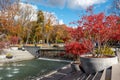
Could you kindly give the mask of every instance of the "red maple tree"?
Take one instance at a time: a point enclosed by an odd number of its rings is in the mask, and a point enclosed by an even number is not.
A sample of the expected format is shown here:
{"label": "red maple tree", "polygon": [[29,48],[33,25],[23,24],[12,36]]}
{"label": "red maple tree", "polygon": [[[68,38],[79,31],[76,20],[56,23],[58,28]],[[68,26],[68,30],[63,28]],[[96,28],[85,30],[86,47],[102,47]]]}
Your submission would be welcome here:
{"label": "red maple tree", "polygon": [[94,44],[97,44],[98,50],[99,55],[101,53],[101,49],[108,41],[112,39],[116,40],[120,40],[120,25],[119,21],[120,19],[118,16],[112,15],[107,16],[103,13],[98,13],[100,14],[93,14],[81,17],[83,18],[77,21],[78,28],[74,28],[70,31],[72,39],[75,42],[71,42],[68,46],[68,44],[66,44],[67,46],[66,51],[69,53],[80,55],[84,53],[91,52],[92,52],[94,47],[95,47]]}

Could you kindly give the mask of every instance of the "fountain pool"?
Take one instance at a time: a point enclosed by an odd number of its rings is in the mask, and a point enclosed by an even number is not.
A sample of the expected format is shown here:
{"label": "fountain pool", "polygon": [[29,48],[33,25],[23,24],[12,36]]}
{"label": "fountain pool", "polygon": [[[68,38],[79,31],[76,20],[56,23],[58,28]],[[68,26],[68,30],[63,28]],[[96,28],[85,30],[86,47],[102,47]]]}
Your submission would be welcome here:
{"label": "fountain pool", "polygon": [[3,66],[0,67],[0,80],[29,80],[35,78],[35,77],[44,75],[50,72],[51,71],[52,71],[68,64],[67,62],[63,62],[51,61],[45,60],[35,59],[33,60],[25,61],[14,63],[8,63]]}

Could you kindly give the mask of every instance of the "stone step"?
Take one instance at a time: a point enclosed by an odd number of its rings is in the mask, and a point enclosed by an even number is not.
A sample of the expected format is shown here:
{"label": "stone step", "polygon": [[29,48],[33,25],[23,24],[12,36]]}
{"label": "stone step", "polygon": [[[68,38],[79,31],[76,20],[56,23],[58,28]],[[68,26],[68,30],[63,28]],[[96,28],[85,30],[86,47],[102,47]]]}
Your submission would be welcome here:
{"label": "stone step", "polygon": [[96,74],[89,74],[89,76],[85,79],[88,80],[92,80],[95,75]]}
{"label": "stone step", "polygon": [[97,73],[94,78],[94,79],[91,80],[100,80],[100,79],[102,75],[103,71],[99,71],[101,72],[97,72]]}
{"label": "stone step", "polygon": [[89,74],[85,74],[85,75],[82,79],[82,80],[86,80],[90,74],[88,75]]}
{"label": "stone step", "polygon": [[120,63],[112,66],[112,71],[111,80],[120,80]]}
{"label": "stone step", "polygon": [[86,79],[87,80],[89,80],[92,75],[93,74],[89,74]]}
{"label": "stone step", "polygon": [[118,64],[112,66],[112,67],[105,69],[102,71],[98,72],[94,74],[87,74],[81,71],[75,72],[69,72],[71,71],[70,67],[68,67],[64,69],[59,70],[58,72],[54,74],[49,76],[39,80],[120,80],[120,72],[119,67],[120,69],[120,63]]}
{"label": "stone step", "polygon": [[111,75],[112,67],[106,69],[106,73],[105,80],[111,80]]}
{"label": "stone step", "polygon": [[83,73],[75,80],[84,80],[84,79],[86,75],[87,74]]}
{"label": "stone step", "polygon": [[101,75],[101,76],[100,80],[111,80],[111,76],[112,72],[111,74],[112,68],[111,66],[110,68],[104,69]]}
{"label": "stone step", "polygon": [[74,72],[69,74],[64,77],[64,78],[58,80],[81,80],[81,77],[85,74],[80,71],[77,72]]}
{"label": "stone step", "polygon": [[106,70],[105,68],[103,72],[100,80],[105,80],[106,74]]}
{"label": "stone step", "polygon": [[95,73],[94,77],[90,80],[94,80],[98,73],[99,72]]}

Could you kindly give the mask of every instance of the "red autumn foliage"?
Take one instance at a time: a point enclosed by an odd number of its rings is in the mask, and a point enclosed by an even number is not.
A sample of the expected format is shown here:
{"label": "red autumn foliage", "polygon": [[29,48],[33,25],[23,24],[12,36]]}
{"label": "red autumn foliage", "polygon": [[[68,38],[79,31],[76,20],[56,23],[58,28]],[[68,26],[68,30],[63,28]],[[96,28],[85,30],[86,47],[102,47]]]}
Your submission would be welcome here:
{"label": "red autumn foliage", "polygon": [[93,50],[94,44],[95,43],[97,43],[99,48],[99,51],[101,47],[108,41],[112,39],[116,40],[120,40],[120,22],[119,24],[120,20],[120,17],[113,15],[106,16],[104,13],[101,13],[97,14],[93,14],[85,16],[82,17],[82,19],[77,21],[78,28],[74,28],[69,31],[71,35],[73,42],[72,42],[68,44],[67,42],[66,47],[66,51],[67,53],[71,53],[76,55],[80,55],[85,53],[90,52]]}
{"label": "red autumn foliage", "polygon": [[[87,36],[87,38],[99,43],[107,42],[109,40],[114,37],[114,40],[116,35],[118,37],[120,30],[119,26],[120,24],[118,24],[118,20],[120,20],[120,18],[117,16],[113,15],[105,16],[105,15],[104,13],[100,13],[98,14],[97,14],[86,16],[83,17],[82,20],[81,20],[78,22],[82,21],[83,25],[82,23],[82,27],[86,33],[85,36],[86,38]],[[81,23],[77,23],[79,24],[77,25],[81,25]],[[117,38],[116,39],[117,41]]]}
{"label": "red autumn foliage", "polygon": [[11,36],[10,40],[11,44],[18,44],[18,40],[19,40],[18,36]]}
{"label": "red autumn foliage", "polygon": [[65,54],[64,52],[60,52],[62,53],[59,53],[62,58]]}
{"label": "red autumn foliage", "polygon": [[1,51],[4,47],[5,49],[5,42],[1,41],[0,44],[0,49]]}
{"label": "red autumn foliage", "polygon": [[112,26],[111,28],[112,32],[112,36],[111,37],[110,36],[111,40],[118,41],[120,41],[120,17],[116,16],[112,17],[114,16],[109,16],[108,18],[107,16],[107,21],[108,21],[112,24],[108,24]]}
{"label": "red autumn foliage", "polygon": [[72,38],[76,41],[78,41],[82,38],[84,38],[84,33],[82,27],[76,27],[78,28],[71,29],[70,33]]}
{"label": "red autumn foliage", "polygon": [[81,43],[76,41],[75,42],[67,43],[65,47],[66,51],[66,53],[72,54],[75,55],[80,55],[84,54],[88,52],[90,52],[90,48],[92,48],[92,43],[88,40],[85,41]]}

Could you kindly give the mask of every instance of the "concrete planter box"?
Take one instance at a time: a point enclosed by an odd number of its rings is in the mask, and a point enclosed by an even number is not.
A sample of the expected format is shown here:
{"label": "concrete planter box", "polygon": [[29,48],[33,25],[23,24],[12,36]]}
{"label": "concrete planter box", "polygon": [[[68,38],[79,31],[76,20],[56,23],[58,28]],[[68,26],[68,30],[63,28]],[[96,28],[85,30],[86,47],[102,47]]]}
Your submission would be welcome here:
{"label": "concrete planter box", "polygon": [[84,57],[87,55],[82,55],[80,58],[81,64],[82,69],[83,68],[86,73],[93,73],[104,70],[106,68],[108,68],[112,66],[113,65],[118,63],[118,57],[116,56],[111,56],[107,58],[94,58]]}
{"label": "concrete planter box", "polygon": [[78,63],[72,63],[71,65],[72,71],[80,71],[80,64]]}
{"label": "concrete planter box", "polygon": [[7,59],[12,59],[14,57],[12,56],[6,56]]}

